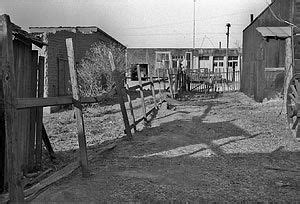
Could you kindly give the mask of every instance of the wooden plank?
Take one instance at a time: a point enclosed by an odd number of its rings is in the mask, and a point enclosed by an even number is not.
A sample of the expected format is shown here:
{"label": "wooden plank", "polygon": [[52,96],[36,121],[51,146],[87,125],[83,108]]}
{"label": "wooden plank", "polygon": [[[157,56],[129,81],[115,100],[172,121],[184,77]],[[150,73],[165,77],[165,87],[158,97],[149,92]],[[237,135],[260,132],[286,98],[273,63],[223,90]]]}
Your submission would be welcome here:
{"label": "wooden plank", "polygon": [[[43,124],[43,109],[44,108],[40,107],[36,109],[36,115],[37,119],[36,124],[36,165],[37,169],[40,169],[41,167],[42,155],[42,138],[43,132],[42,131]],[[38,61],[38,97],[41,98],[43,97],[44,93],[44,57],[42,57],[40,56]]]}
{"label": "wooden plank", "polygon": [[[82,111],[82,107],[74,107],[76,119],[78,136],[79,148],[79,159],[81,167],[83,177],[87,177],[89,175],[88,164],[87,154],[85,133],[83,116]],[[80,100],[79,92],[78,88],[77,79],[77,74],[75,68],[74,56],[74,52],[72,38],[68,38],[67,40],[66,38],[66,44],[68,57],[69,67],[70,76],[71,80],[73,97],[76,100]]]}
{"label": "wooden plank", "polygon": [[174,99],[173,85],[173,81],[172,76],[170,72],[170,69],[167,69],[167,71],[169,82],[169,88],[172,100],[173,99]]}
{"label": "wooden plank", "polygon": [[9,194],[9,198],[11,202],[23,202],[24,198],[23,189],[21,179],[22,173],[20,169],[19,161],[17,157],[20,149],[18,139],[17,124],[16,111],[15,107],[16,103],[16,86],[14,64],[13,48],[12,35],[11,24],[10,19],[8,15],[3,15],[0,17],[2,26],[0,38],[2,47],[2,58],[3,56],[5,61],[2,65],[2,69],[3,77],[2,75],[4,96],[5,114],[6,138],[7,156],[8,168]]}
{"label": "wooden plank", "polygon": [[[127,98],[129,106],[132,119],[133,126],[135,133],[136,131],[135,119],[133,107],[130,95],[129,94],[125,94],[127,95]],[[126,88],[128,91],[129,87],[129,86],[126,82]]]}
{"label": "wooden plank", "polygon": [[156,103],[156,98],[155,89],[153,81],[153,74],[151,70],[150,73],[150,80],[151,84],[152,96],[154,101],[154,105],[156,109],[158,109],[157,102]]}
{"label": "wooden plank", "polygon": [[[24,191],[25,197],[25,201],[30,201],[36,197],[41,191],[50,185],[69,175],[73,172],[80,166],[78,162],[72,162],[60,170],[54,173],[45,179],[36,184],[28,189]],[[0,201],[1,203],[5,203],[9,201],[8,196],[8,194],[4,194],[0,195]]]}
{"label": "wooden plank", "polygon": [[124,96],[124,91],[123,78],[120,72],[116,69],[112,54],[113,53],[109,52],[109,59],[112,71],[112,75],[115,83],[116,84],[116,88],[118,99],[120,106],[122,114],[124,124],[125,128],[126,136],[127,134],[128,139],[132,139],[131,129],[130,126],[127,113],[123,96]]}
{"label": "wooden plank", "polygon": [[[35,163],[36,164],[34,159],[35,157],[35,151],[36,131],[36,110],[35,108],[31,108],[30,111],[30,131],[28,141],[28,172],[32,172],[34,168]],[[30,87],[31,92],[30,96],[32,97],[36,97],[37,85],[37,69],[38,55],[38,51],[32,51],[31,54],[31,67],[30,65],[31,73],[31,89]]]}
{"label": "wooden plank", "polygon": [[160,97],[160,102],[162,102],[162,97],[161,84],[160,73],[158,69],[157,72],[159,83],[159,97],[160,95],[159,99]]}
{"label": "wooden plank", "polygon": [[[144,119],[144,122],[147,122],[146,109],[144,97],[143,90],[143,88],[141,88],[140,91],[140,97],[142,108],[143,115]],[[140,86],[142,87],[142,83],[141,72],[140,67],[141,66],[137,65],[138,78]]]}
{"label": "wooden plank", "polygon": [[[17,109],[24,109],[34,107],[44,107],[49,106],[64,105],[68,105],[73,104],[79,100],[74,100],[73,96],[64,96],[62,97],[57,97],[37,98],[17,98]],[[83,104],[97,103],[105,103],[106,101],[113,100],[114,98],[113,94],[114,96],[115,89],[111,92],[102,94],[101,96],[89,97],[82,97],[79,101]]]}
{"label": "wooden plank", "polygon": [[55,155],[52,147],[48,136],[45,128],[43,124],[42,127],[42,138],[46,148],[47,148],[49,154],[51,159],[54,159],[55,157]]}

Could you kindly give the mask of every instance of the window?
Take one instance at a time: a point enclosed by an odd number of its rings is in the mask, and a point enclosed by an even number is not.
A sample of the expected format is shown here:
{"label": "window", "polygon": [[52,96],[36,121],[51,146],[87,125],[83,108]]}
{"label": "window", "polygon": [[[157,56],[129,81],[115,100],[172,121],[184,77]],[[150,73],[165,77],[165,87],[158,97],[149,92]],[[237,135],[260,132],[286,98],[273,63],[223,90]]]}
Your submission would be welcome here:
{"label": "window", "polygon": [[223,67],[223,62],[219,62],[219,67]]}
{"label": "window", "polygon": [[200,60],[209,60],[209,56],[200,56]]}
{"label": "window", "polygon": [[218,65],[217,61],[216,63],[215,61],[213,64],[214,67],[217,67]]}
{"label": "window", "polygon": [[238,60],[238,56],[228,56],[228,60]]}
{"label": "window", "polygon": [[171,58],[170,52],[156,52],[156,67],[159,68],[168,67],[170,66],[170,62]]}
{"label": "window", "polygon": [[187,69],[191,68],[192,57],[192,53],[191,52],[187,52],[185,53],[187,64]]}
{"label": "window", "polygon": [[216,60],[224,60],[224,57],[222,56],[214,56],[213,59]]}

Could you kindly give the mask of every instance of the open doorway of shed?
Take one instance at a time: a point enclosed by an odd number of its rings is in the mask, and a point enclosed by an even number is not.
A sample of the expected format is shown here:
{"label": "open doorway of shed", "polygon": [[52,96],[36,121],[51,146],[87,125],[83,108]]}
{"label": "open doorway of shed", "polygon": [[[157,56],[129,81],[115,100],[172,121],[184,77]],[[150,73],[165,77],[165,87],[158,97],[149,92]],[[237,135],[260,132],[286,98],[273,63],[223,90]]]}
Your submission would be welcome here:
{"label": "open doorway of shed", "polygon": [[148,64],[132,64],[131,67],[131,71],[130,69],[131,75],[131,80],[134,81],[138,81],[137,65],[141,66],[140,67],[141,73],[141,77],[143,81],[146,80],[147,80],[148,75],[149,71],[148,68]]}

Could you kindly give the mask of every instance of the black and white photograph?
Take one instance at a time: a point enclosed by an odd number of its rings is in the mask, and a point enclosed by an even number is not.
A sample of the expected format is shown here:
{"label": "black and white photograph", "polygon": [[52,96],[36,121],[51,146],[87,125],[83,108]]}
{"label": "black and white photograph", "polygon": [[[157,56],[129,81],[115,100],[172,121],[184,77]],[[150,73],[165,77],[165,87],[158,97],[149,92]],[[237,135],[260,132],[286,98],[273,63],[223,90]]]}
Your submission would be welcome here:
{"label": "black and white photograph", "polygon": [[300,0],[86,0],[0,0],[0,203],[218,203],[300,203]]}

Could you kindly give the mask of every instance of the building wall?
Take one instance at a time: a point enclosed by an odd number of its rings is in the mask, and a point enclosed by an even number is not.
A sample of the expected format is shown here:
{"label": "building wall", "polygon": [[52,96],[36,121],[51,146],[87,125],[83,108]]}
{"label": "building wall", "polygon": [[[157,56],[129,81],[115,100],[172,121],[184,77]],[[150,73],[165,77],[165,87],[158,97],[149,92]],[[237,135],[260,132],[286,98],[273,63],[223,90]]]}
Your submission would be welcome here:
{"label": "building wall", "polygon": [[[262,101],[265,97],[269,97],[274,94],[274,90],[270,84],[274,84],[274,80],[278,74],[282,74],[282,67],[285,67],[285,40],[279,40],[271,39],[267,42],[256,29],[258,27],[266,27],[287,26],[287,24],[279,21],[272,15],[271,11],[267,8],[243,31],[243,67],[241,79],[241,91],[250,96],[254,96],[255,101]],[[291,22],[293,21],[292,13],[293,9],[293,0],[277,0],[270,6],[274,13],[282,18]],[[278,71],[274,70],[270,73],[264,68],[278,68]]]}
{"label": "building wall", "polygon": [[[193,48],[127,48],[127,61],[128,67],[132,67],[136,64],[148,64],[151,70],[157,67],[156,62],[156,52],[170,52],[171,58],[185,57],[185,52],[192,52],[193,56],[192,58],[194,62],[195,69],[202,68],[207,68],[211,71],[213,71],[213,56],[223,56],[224,58],[223,64],[225,68],[225,61],[226,49],[215,49],[211,48],[201,49],[195,49],[193,52]],[[236,56],[240,57],[240,51],[237,49],[229,49],[229,56]],[[208,56],[209,60],[199,60],[202,56]],[[239,62],[236,68],[236,71],[240,71],[239,66],[240,68]],[[130,75],[130,73],[127,74]]]}
{"label": "building wall", "polygon": [[[85,56],[87,51],[89,51],[92,45],[97,42],[103,42],[110,43],[119,44],[110,37],[103,33],[99,31],[93,32],[87,32],[89,33],[78,31],[75,27],[71,30],[60,30],[56,32],[44,32],[43,35],[44,40],[48,45],[42,49],[38,49],[40,55],[45,56],[45,96],[47,97],[63,95],[67,95],[70,94],[70,89],[68,81],[69,81],[69,69],[67,59],[66,38],[73,38],[74,51],[75,57],[75,64],[80,63],[81,59]],[[124,53],[124,61],[125,59],[125,51]]]}

